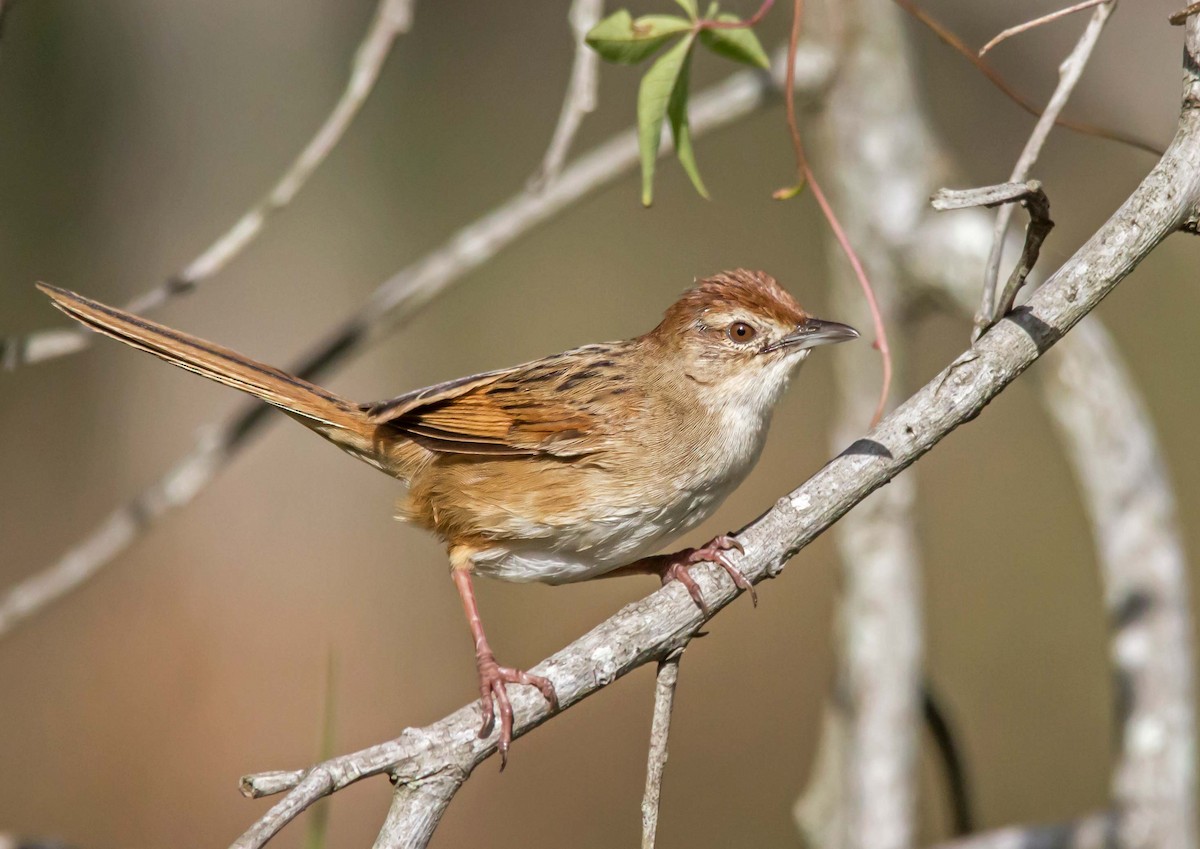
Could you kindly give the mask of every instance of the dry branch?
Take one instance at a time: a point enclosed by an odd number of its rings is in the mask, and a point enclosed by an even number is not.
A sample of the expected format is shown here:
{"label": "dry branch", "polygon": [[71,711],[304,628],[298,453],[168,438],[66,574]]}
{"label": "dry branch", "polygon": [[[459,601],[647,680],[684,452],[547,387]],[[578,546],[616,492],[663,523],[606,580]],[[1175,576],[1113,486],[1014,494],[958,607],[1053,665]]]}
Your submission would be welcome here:
{"label": "dry branch", "polygon": [[[844,575],[837,622],[839,652],[836,697],[827,701],[818,761],[822,769],[813,773],[799,808],[811,845],[851,848],[900,849],[911,845],[915,834],[915,787],[923,639],[921,624],[920,554],[913,516],[917,480],[907,475],[870,498],[840,525],[835,536]],[[928,144],[911,108],[914,93],[898,11],[888,2],[842,4],[846,27],[856,34],[841,57],[840,69],[823,102],[821,121],[813,127],[814,152],[822,172],[829,175],[830,197],[842,213],[848,239],[855,245],[877,293],[880,312],[891,328],[899,327],[903,280],[891,238],[898,228],[924,214],[927,195],[911,176],[929,171]],[[875,407],[876,366],[865,350],[834,351],[839,401],[834,435],[835,449],[848,443]],[[835,245],[828,245],[833,311],[855,323],[867,314]],[[893,335],[898,372],[903,370],[904,338]]]}
{"label": "dry branch", "polygon": [[977,56],[982,57],[992,49],[1004,41],[1014,36],[1078,12],[1109,2],[1109,0],[1083,0],[1083,1],[1011,27],[1007,28],[999,33],[985,44],[978,52]]}
{"label": "dry branch", "polygon": [[[1195,739],[1188,578],[1180,533],[1175,521],[1175,503],[1152,424],[1114,343],[1094,316],[1063,341],[1040,368],[1042,396],[1087,503],[1111,625],[1120,743],[1114,766],[1112,830],[1121,834],[1121,846],[1195,846],[1194,765]],[[910,247],[908,270],[925,286],[970,314],[976,303],[976,288],[971,283],[991,233],[985,215],[972,211],[928,220]],[[994,837],[1031,839],[1038,846],[1065,827],[1005,830]],[[1167,729],[1168,746],[1155,745],[1164,738],[1137,729]]]}
{"label": "dry branch", "polygon": [[574,138],[584,118],[596,108],[599,81],[598,68],[599,54],[587,46],[585,36],[600,19],[604,0],[574,0],[568,15],[575,44],[574,59],[560,115],[541,166],[532,179],[534,187],[539,188],[556,179],[563,166]]}
{"label": "dry branch", "polygon": [[642,849],[654,849],[658,822],[663,775],[668,757],[668,746],[671,718],[683,649],[670,654],[659,662],[656,674],[655,696],[647,766],[647,775],[641,811],[642,819]]}
{"label": "dry branch", "polygon": [[[1114,2],[1108,2],[1095,8],[1086,28],[1071,52],[1059,67],[1059,82],[1048,104],[1036,123],[1009,177],[1009,182],[1023,182],[1027,180],[1044,143],[1069,99],[1114,8]],[[1002,298],[997,299],[998,274],[1006,236],[1013,212],[1012,204],[1001,206],[997,213],[991,251],[985,268],[982,299],[976,321],[976,336],[994,324],[1010,308],[1022,278],[1011,277]]]}

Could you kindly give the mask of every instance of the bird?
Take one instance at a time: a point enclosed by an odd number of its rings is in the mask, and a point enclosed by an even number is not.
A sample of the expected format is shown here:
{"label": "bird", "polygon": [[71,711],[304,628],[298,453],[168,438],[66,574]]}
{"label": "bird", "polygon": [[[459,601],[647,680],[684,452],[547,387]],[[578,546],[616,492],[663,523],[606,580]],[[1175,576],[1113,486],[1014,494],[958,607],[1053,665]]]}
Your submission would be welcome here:
{"label": "bird", "polygon": [[761,455],[773,411],[794,373],[815,347],[859,337],[850,325],[814,318],[770,274],[739,268],[699,280],[671,305],[655,328],[629,340],[587,345],[506,368],[458,378],[376,402],[358,403],[226,348],[49,284],[37,284],[58,309],[90,328],[188,370],[254,396],[274,406],[351,455],[402,481],[407,487],[398,504],[399,517],[434,533],[443,541],[474,644],[482,715],[480,738],[491,735],[500,716],[498,747],[504,769],[512,737],[513,716],[507,685],[532,685],[557,710],[557,695],[550,679],[499,664],[486,636],[473,588],[475,574],[509,581],[560,584],[616,575],[655,574],[664,584],[677,579],[707,616],[708,608],[688,567],[701,562],[717,563],[757,603],[752,586],[727,554],[742,548],[734,536],[720,535],[702,546],[665,554],[653,554],[709,517],[748,474]]}

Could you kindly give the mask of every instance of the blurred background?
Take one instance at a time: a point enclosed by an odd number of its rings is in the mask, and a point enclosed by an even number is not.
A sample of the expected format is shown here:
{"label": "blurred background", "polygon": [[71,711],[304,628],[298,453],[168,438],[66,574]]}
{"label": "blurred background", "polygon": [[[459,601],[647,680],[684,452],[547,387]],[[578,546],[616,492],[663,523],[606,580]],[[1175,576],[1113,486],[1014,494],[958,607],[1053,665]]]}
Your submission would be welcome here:
{"label": "blurred background", "polygon": [[[0,830],[62,839],[87,849],[226,845],[267,808],[237,794],[240,774],[310,764],[317,756],[328,654],[337,657],[335,750],[351,751],[436,719],[475,696],[472,648],[439,544],[390,518],[398,485],[279,417],[190,507],[163,520],[89,584],[0,640]],[[21,0],[9,15],[0,54],[0,334],[66,323],[31,286],[41,279],[119,304],[177,271],[269,188],[331,109],[374,8],[372,0],[110,0],[104,4]],[[1071,476],[1028,381],[1021,381],[919,464],[928,672],[959,727],[982,827],[1066,819],[1106,804],[1113,728],[1106,627],[1089,533]],[[418,4],[413,32],[401,37],[358,121],[298,198],[228,270],[156,317],[274,364],[287,365],[388,277],[521,188],[540,162],[558,114],[573,51],[564,3],[498,4],[448,0]],[[660,166],[654,208],[642,210],[632,173],[534,231],[327,381],[339,393],[366,400],[590,342],[640,334],[694,277],[740,265],[770,270],[816,314],[828,313],[821,220],[810,200],[780,204],[769,199],[794,173],[780,104],[698,141],[697,156],[714,200],[699,200],[674,161]],[[791,808],[809,770],[833,668],[831,621],[839,569],[829,539],[820,539],[763,591],[759,609],[740,599],[689,649],[682,669],[660,825],[660,846],[797,846]],[[199,429],[241,403],[236,394],[104,340],[82,354],[0,375],[0,573],[6,587],[46,567],[192,446]],[[636,843],[654,677],[646,667],[518,742],[503,777],[489,761],[451,805],[433,845],[609,847]],[[1177,236],[1156,253],[1098,311],[1118,340],[1158,426],[1190,551],[1200,551],[1200,473],[1193,433],[1200,411],[1193,329],[1200,310],[1196,241]],[[1165,24],[1175,0],[1138,0],[1118,9],[1066,114],[1167,143],[1177,120],[1182,32]],[[909,27],[930,110],[967,186],[1003,181],[1033,122],[922,28]],[[502,660],[529,666],[654,586],[651,579],[559,587],[479,583],[483,617]],[[1063,260],[1137,184],[1154,157],[1111,143],[1057,131],[1038,166],[1059,224],[1042,255],[1045,269]],[[744,524],[825,462],[833,391],[828,358],[816,355],[784,401],[759,469],[690,543]],[[1000,46],[991,59],[1018,89],[1044,103],[1083,20],[1076,17]],[[929,0],[924,5],[972,44],[1061,3]],[[373,779],[335,797],[328,845],[367,845],[381,824],[391,787]],[[574,150],[582,151],[632,123],[638,71],[603,65],[599,110],[586,120]],[[966,321],[939,317],[909,340],[911,380],[923,383],[966,345]],[[940,777],[927,756],[921,786],[923,839],[947,833]],[[692,71],[698,89],[737,68],[703,53]],[[782,41],[789,15],[776,8],[759,31],[768,50]],[[291,827],[276,844],[298,846],[304,829]],[[662,1],[631,5],[634,12],[665,11]]]}

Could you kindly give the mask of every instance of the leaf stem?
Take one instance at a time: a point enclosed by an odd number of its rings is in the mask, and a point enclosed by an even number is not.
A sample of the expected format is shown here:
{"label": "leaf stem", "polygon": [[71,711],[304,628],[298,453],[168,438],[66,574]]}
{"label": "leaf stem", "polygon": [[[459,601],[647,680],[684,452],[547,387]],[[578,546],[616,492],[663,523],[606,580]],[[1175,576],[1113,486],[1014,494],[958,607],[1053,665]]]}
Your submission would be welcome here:
{"label": "leaf stem", "polygon": [[774,4],[775,0],[763,0],[759,9],[749,18],[739,21],[720,21],[713,19],[704,19],[697,22],[696,31],[707,29],[737,29],[753,27],[761,21]]}
{"label": "leaf stem", "polygon": [[[799,185],[808,184],[836,240],[846,256],[863,291],[871,315],[876,339],[873,346],[880,352],[883,373],[879,400],[871,422],[871,427],[876,426],[883,416],[893,376],[893,364],[885,326],[876,295],[862,264],[813,172],[803,146],[798,127],[794,99],[795,66],[803,8],[803,0],[794,0],[792,25],[789,40],[785,87],[785,102],[787,121],[796,163]],[[785,197],[789,195],[777,193],[776,197]]]}

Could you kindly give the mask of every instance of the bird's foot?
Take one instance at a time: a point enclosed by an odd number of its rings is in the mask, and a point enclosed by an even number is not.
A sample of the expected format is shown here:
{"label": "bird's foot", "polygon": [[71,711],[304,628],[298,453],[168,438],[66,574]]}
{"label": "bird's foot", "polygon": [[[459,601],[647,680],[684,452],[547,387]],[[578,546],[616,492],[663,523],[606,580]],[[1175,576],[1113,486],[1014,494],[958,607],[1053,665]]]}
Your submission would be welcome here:
{"label": "bird's foot", "polygon": [[483,719],[479,737],[484,738],[491,734],[495,724],[495,712],[500,712],[500,738],[498,742],[498,750],[501,757],[501,771],[506,767],[508,751],[512,740],[513,720],[513,710],[507,692],[507,684],[521,684],[536,687],[546,699],[552,710],[558,710],[558,700],[554,686],[549,679],[520,670],[499,665],[492,654],[488,652],[479,656],[477,662]]}
{"label": "bird's foot", "polygon": [[699,548],[687,548],[673,554],[666,555],[659,572],[663,585],[667,584],[670,580],[677,580],[685,587],[696,604],[707,618],[709,611],[698,584],[689,572],[689,567],[699,562],[710,562],[719,565],[730,577],[737,587],[749,592],[754,606],[757,606],[756,590],[741,571],[731,562],[726,552],[733,550],[744,553],[744,547],[731,535],[721,535]]}

